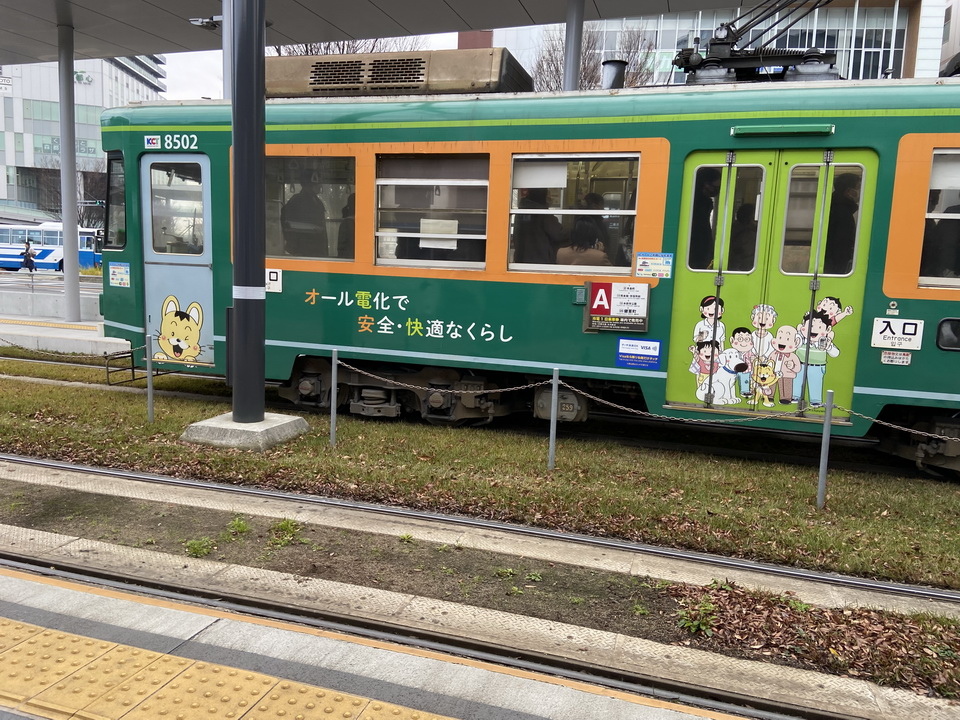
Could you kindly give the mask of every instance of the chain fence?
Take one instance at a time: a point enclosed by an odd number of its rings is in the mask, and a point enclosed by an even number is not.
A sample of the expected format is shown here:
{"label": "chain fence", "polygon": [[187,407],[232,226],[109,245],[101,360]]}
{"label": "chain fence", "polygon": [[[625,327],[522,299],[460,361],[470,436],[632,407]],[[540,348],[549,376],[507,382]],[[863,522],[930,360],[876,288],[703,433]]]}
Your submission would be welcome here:
{"label": "chain fence", "polygon": [[[706,425],[725,426],[780,419],[807,417],[801,411],[767,412],[750,417],[714,419],[702,418],[686,418],[653,413],[622,405],[591,394],[580,388],[561,380],[559,385],[599,405],[606,406],[624,413],[652,419]],[[494,392],[503,393],[526,390],[553,384],[550,379],[504,388],[470,390],[427,387],[405,383],[354,367],[342,361],[338,361],[339,366],[380,382],[411,390],[454,395],[480,395]],[[919,436],[946,441],[960,442],[960,437],[935,434],[898,425],[859,413],[834,403],[834,409],[886,427]]]}
{"label": "chain fence", "polygon": [[[600,406],[604,406],[626,414],[653,419],[711,426],[730,426],[771,420],[807,417],[800,411],[791,411],[764,413],[749,417],[716,419],[704,418],[686,418],[654,413],[622,405],[589,393],[561,379],[559,385]],[[488,389],[458,389],[418,386],[375,374],[338,360],[338,366],[382,383],[414,391],[420,391],[458,396],[491,394],[491,392],[504,393],[524,391],[551,385],[553,380],[547,379],[504,388]],[[949,442],[960,442],[960,437],[933,433],[903,426],[866,415],[840,405],[835,404],[833,409],[891,429],[920,437]],[[26,347],[0,336],[0,346],[13,348],[47,357],[62,359],[65,353],[44,351]],[[96,354],[70,353],[69,356],[107,361],[111,358],[137,353],[146,349],[145,344],[124,352]]]}

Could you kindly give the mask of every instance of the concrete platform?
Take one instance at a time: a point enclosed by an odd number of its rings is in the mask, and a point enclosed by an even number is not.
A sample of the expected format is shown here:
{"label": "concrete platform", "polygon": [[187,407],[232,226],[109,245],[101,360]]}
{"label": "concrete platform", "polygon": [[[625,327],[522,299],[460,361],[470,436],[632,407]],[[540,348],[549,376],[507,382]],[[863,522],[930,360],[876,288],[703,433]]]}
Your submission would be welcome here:
{"label": "concrete platform", "polygon": [[179,439],[185,442],[214,446],[263,451],[301,435],[309,430],[309,425],[303,417],[269,413],[265,413],[263,421],[251,423],[234,422],[232,412],[190,425]]}
{"label": "concrete platform", "polygon": [[72,353],[96,357],[119,352],[128,352],[131,344],[124,340],[104,337],[102,322],[84,322],[70,323],[53,317],[5,316],[0,315],[0,345],[18,347],[29,350],[45,352]]}
{"label": "concrete platform", "polygon": [[[21,528],[0,525],[0,551],[16,552],[25,549],[53,565],[75,565],[133,574],[150,581],[173,582],[199,590],[281,602],[313,612],[330,612],[519,649],[541,650],[555,657],[644,676],[655,682],[693,683],[705,691],[731,692],[745,699],[762,699],[784,709],[810,709],[844,718],[871,720],[944,720],[960,718],[960,707],[953,702],[880,686],[856,678],[834,676],[777,665],[730,658],[678,645],[664,645],[618,633],[611,633],[429,598],[193,558]],[[74,471],[49,472],[43,468],[0,462],[0,471],[11,480],[139,499],[205,507],[398,536],[407,533],[420,540],[481,549],[635,575],[706,584],[719,575],[716,566],[666,557],[655,558],[624,550],[577,547],[564,542],[454,524],[413,521],[371,511],[305,504],[298,497],[259,499],[225,493],[215,488],[176,488]],[[873,607],[905,612],[955,613],[957,607],[928,600],[906,600],[875,592],[772,577],[759,572],[729,570],[721,575],[742,585],[777,592],[791,590],[800,600],[832,607]],[[508,718],[505,712],[463,712],[463,705],[429,705],[339,685],[343,689],[455,717]],[[577,708],[578,715],[547,708],[542,703],[522,708],[523,720],[543,717],[558,718],[631,717],[623,705],[610,714],[599,713],[600,705]],[[520,698],[499,690],[481,697],[504,704]],[[274,651],[260,644],[243,649],[261,659]],[[296,658],[311,657],[294,641],[284,641]],[[216,641],[240,651],[231,638]],[[226,664],[231,655],[206,658]],[[398,668],[407,677],[409,659]],[[72,628],[72,632],[93,635],[84,628]],[[262,630],[251,633],[261,643]],[[36,622],[23,615],[21,621]]]}

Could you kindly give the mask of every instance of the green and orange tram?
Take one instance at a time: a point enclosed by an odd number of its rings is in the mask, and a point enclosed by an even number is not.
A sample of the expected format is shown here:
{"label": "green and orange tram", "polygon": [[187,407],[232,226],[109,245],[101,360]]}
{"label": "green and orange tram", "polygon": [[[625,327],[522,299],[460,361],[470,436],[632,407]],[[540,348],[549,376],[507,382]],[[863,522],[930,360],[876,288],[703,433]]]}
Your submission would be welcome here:
{"label": "green and orange tram", "polygon": [[[933,466],[960,468],[960,424],[960,79],[740,84],[566,93],[458,93],[423,95],[271,99],[266,106],[266,373],[295,404],[389,418],[412,412],[434,423],[481,423],[514,412],[549,414],[549,386],[538,384],[557,368],[565,384],[560,419],[582,421],[606,403],[676,419],[753,418],[752,431],[821,432],[826,391],[834,391],[833,435],[882,437],[885,448]],[[231,107],[224,101],[143,103],[105,112],[101,124],[110,173],[102,307],[107,333],[143,347],[150,335],[155,366],[227,374],[232,279],[231,208]],[[348,365],[331,388],[332,351]]]}

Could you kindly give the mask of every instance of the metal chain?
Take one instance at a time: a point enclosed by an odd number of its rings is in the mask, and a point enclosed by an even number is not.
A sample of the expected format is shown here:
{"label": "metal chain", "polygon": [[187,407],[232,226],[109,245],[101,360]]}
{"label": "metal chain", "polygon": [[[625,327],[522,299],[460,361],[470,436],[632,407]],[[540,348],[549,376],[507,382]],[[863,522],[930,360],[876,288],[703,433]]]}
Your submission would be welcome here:
{"label": "metal chain", "polygon": [[955,441],[960,442],[960,437],[955,437],[936,434],[904,427],[859,413],[839,405],[834,405],[835,408],[861,418],[880,425],[894,429],[921,436],[946,441]]}
{"label": "metal chain", "polygon": [[592,395],[563,381],[559,381],[561,385],[599,404],[611,407],[627,413],[656,419],[686,422],[695,424],[722,425],[754,422],[774,418],[795,416],[795,412],[769,413],[746,418],[734,418],[722,420],[691,418],[681,418],[653,413],[623,406]]}
{"label": "metal chain", "polygon": [[[676,421],[696,424],[717,425],[741,424],[772,419],[796,417],[797,412],[765,413],[754,417],[723,419],[679,418],[630,408],[590,394],[561,380],[560,385],[600,405],[606,406],[626,413],[655,419]],[[513,387],[476,390],[459,390],[418,386],[383,377],[360,369],[338,360],[338,364],[344,368],[370,378],[406,389],[427,391],[453,395],[479,395],[497,392],[514,392],[549,385],[552,381],[546,380]],[[860,413],[839,405],[834,405],[836,409],[871,422],[893,429],[924,437],[950,442],[960,442],[960,437],[956,437],[927,432],[901,426]],[[29,352],[52,357],[63,357],[64,353],[51,353],[21,346],[0,337],[0,344]],[[97,355],[78,353],[69,353],[74,356],[100,359],[121,353]],[[131,353],[146,349],[146,345],[131,348]]]}
{"label": "metal chain", "polygon": [[103,356],[80,353],[49,352],[23,346],[17,344],[9,341],[4,338],[0,337],[0,343],[4,346],[19,349],[28,352],[56,358],[62,358],[66,355],[77,357],[102,359]]}
{"label": "metal chain", "polygon": [[[766,413],[752,417],[723,419],[680,418],[634,409],[600,398],[561,380],[560,385],[594,402],[626,413],[654,419],[676,421],[695,424],[714,425],[729,425],[755,422],[781,418],[792,418],[797,416],[797,412]],[[547,380],[509,388],[500,388],[493,390],[455,390],[439,388],[429,388],[405,383],[373,374],[338,360],[338,364],[347,369],[382,382],[407,389],[445,393],[453,395],[471,395],[487,394],[491,392],[507,392],[524,390],[548,385],[553,381]],[[834,405],[839,410],[894,429],[923,436],[946,441],[960,441],[960,439],[916,430],[900,426],[861,414],[839,405]]]}
{"label": "metal chain", "polygon": [[352,371],[385,383],[412,390],[419,390],[456,395],[476,395],[524,390],[550,384],[551,380],[547,380],[514,387],[476,390],[458,390],[418,386],[379,376],[369,372],[354,367],[338,359],[338,365]]}

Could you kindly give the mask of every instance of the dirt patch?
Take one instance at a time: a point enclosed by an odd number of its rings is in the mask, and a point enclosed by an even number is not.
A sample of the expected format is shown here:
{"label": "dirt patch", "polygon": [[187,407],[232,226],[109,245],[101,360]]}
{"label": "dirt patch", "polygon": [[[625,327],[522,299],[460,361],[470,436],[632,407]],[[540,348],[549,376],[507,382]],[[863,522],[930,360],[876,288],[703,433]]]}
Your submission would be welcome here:
{"label": "dirt patch", "polygon": [[667,584],[654,580],[422,541],[409,536],[389,536],[338,529],[172,504],[149,502],[0,480],[0,523],[14,525],[117,544],[194,557],[462,603],[670,643],[688,639],[676,622],[677,601],[666,591]]}
{"label": "dirt patch", "polygon": [[0,523],[90,539],[439,599],[540,618],[672,644],[681,644],[733,656],[849,676],[945,697],[960,697],[960,623],[926,618],[909,618],[886,612],[813,608],[788,594],[777,596],[747,591],[730,583],[716,582],[706,587],[683,585],[423,541],[410,536],[387,536],[184,506],[85,493],[0,479]]}

